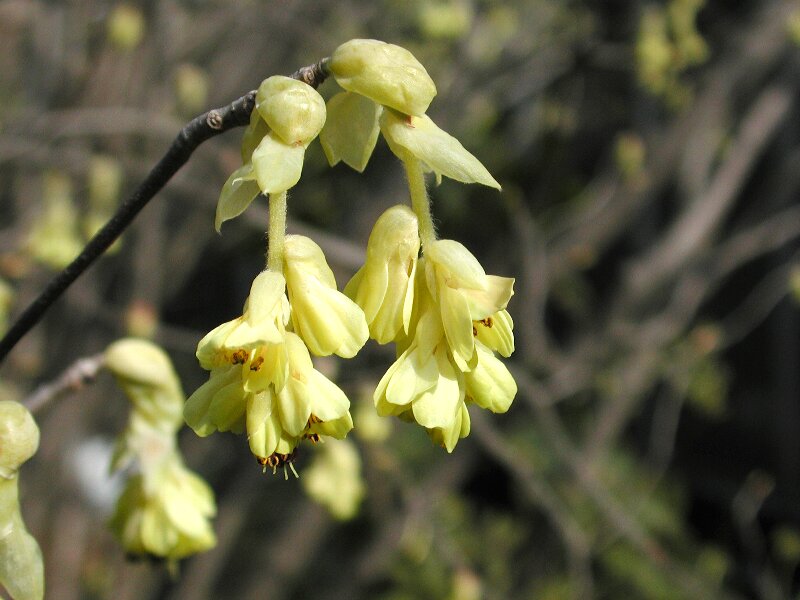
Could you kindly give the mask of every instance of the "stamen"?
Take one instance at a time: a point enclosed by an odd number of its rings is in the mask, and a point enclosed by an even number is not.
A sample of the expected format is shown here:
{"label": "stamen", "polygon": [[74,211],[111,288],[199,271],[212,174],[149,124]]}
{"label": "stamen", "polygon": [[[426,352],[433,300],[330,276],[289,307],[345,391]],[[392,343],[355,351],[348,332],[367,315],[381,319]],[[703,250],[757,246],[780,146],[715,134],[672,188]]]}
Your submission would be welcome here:
{"label": "stamen", "polygon": [[239,364],[243,364],[247,361],[248,355],[247,351],[243,349],[239,349],[234,351],[232,355],[232,361],[231,361],[233,365]]}
{"label": "stamen", "polygon": [[249,368],[250,368],[251,371],[258,371],[263,363],[264,363],[264,359],[261,355],[254,360],[252,362]]}

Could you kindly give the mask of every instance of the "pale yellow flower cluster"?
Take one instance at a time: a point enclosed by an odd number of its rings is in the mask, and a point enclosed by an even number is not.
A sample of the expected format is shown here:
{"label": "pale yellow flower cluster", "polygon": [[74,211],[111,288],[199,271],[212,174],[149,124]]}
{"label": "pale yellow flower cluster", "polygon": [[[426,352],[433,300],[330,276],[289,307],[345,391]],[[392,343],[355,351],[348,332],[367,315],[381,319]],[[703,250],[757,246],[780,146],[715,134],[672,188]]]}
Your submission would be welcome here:
{"label": "pale yellow flower cluster", "polygon": [[[500,413],[507,410],[517,390],[513,378],[495,355],[509,356],[513,350],[512,320],[505,309],[513,291],[513,279],[488,275],[470,252],[456,241],[436,239],[423,174],[501,188],[485,167],[454,138],[436,126],[425,113],[437,90],[423,66],[406,49],[375,40],[352,40],[340,46],[322,66],[345,91],[334,95],[326,105],[314,88],[286,77],[271,77],[261,84],[242,148],[243,166],[225,183],[217,209],[216,225],[241,213],[259,193],[270,195],[269,251],[266,270],[256,277],[242,315],[215,328],[199,343],[197,357],[211,378],[189,398],[183,413],[188,424],[201,436],[217,431],[247,432],[250,448],[264,466],[291,465],[297,445],[306,437],[315,441],[323,434],[342,439],[353,426],[345,393],[314,369],[310,355],[353,357],[370,336],[382,344],[395,342],[399,356],[378,385],[374,398],[379,413],[417,421],[449,452],[470,430],[469,403]],[[286,193],[300,177],[305,149],[317,134],[331,166],[341,161],[362,172],[381,133],[407,170],[412,207],[395,206],[379,217],[368,243],[366,262],[341,294],[320,248],[307,237],[285,235]]]}
{"label": "pale yellow flower cluster", "polygon": [[381,343],[396,342],[399,356],[378,384],[374,397],[379,414],[396,416],[417,422],[428,430],[433,439],[451,451],[459,439],[468,435],[470,422],[467,404],[471,402],[495,412],[506,412],[517,391],[513,378],[494,352],[508,357],[514,350],[512,322],[505,308],[513,292],[513,279],[486,275],[480,264],[464,246],[452,240],[438,240],[429,245],[420,259],[416,258],[420,244],[416,217],[408,207],[396,206],[386,211],[378,220],[369,239],[367,261],[344,290],[363,307],[369,323],[371,336]]}
{"label": "pale yellow flower cluster", "polygon": [[204,480],[186,468],[177,447],[176,434],[182,423],[182,411],[185,397],[170,360],[162,350],[148,341],[137,339],[123,339],[109,346],[105,354],[106,365],[133,405],[125,432],[119,437],[111,470],[120,470],[133,465],[136,471],[127,481],[109,524],[127,552],[136,555],[149,555],[173,561],[212,548],[217,542],[210,521],[216,512],[213,492]]}
{"label": "pale yellow flower cluster", "polygon": [[264,271],[255,278],[242,316],[216,327],[199,343],[197,354],[201,366],[211,372],[209,380],[190,397],[184,409],[185,420],[198,435],[205,436],[217,431],[247,432],[251,452],[266,466],[290,465],[297,444],[306,437],[316,441],[320,436],[345,437],[353,425],[347,397],[339,388],[313,367],[309,351],[318,356],[334,354],[347,358],[353,357],[368,339],[368,329],[362,310],[336,288],[336,282],[320,248],[304,236],[286,236],[283,273]]}

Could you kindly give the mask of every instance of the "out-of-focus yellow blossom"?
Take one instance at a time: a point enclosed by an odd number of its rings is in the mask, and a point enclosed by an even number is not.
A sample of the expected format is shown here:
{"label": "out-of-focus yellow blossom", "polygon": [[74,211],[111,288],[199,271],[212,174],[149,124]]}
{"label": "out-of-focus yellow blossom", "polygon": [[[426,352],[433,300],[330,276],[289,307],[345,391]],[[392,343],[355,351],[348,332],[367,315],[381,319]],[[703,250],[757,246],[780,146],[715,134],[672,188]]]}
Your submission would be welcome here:
{"label": "out-of-focus yellow blossom", "polygon": [[420,245],[417,216],[407,206],[398,205],[387,210],[378,219],[369,238],[365,263],[346,286],[345,293],[356,301],[363,310],[369,327],[370,336],[381,344],[395,341],[400,334],[408,335],[413,305],[413,285]]}
{"label": "out-of-focus yellow blossom", "polygon": [[176,434],[182,423],[184,395],[170,360],[160,348],[145,340],[123,339],[109,346],[105,354],[105,363],[133,405],[125,433],[120,436],[111,469],[118,470],[133,463],[138,472],[128,480],[110,522],[110,527],[130,554],[156,556],[173,561],[213,547],[216,541],[210,522],[216,511],[213,493],[204,481],[185,467],[176,443]]}
{"label": "out-of-focus yellow blossom", "polygon": [[361,476],[361,459],[354,444],[346,440],[331,440],[320,446],[311,464],[303,474],[301,482],[306,493],[314,500],[325,507],[336,519],[347,520],[355,517],[365,492],[365,485]]}
{"label": "out-of-focus yellow blossom", "polygon": [[213,493],[204,480],[185,468],[178,454],[173,451],[164,453],[163,460],[129,479],[119,499],[114,513],[109,523],[111,529],[128,553],[136,555],[150,555],[175,560],[213,548],[217,541],[209,521],[216,511]]}
{"label": "out-of-focus yellow blossom", "polygon": [[83,246],[83,242],[78,233],[78,214],[72,198],[72,182],[65,174],[50,171],[43,177],[42,188],[42,199],[43,207],[41,213],[34,223],[27,240],[26,247],[34,259],[54,269],[61,269],[68,265],[77,255]]}
{"label": "out-of-focus yellow blossom", "polygon": [[289,300],[292,308],[291,317],[294,330],[301,337],[312,353],[319,356],[335,354],[348,359],[355,356],[370,336],[363,310],[348,297],[337,290],[335,278],[325,259],[323,252],[316,243],[304,236],[292,235],[285,238],[284,266]]}
{"label": "out-of-focus yellow blossom", "polygon": [[22,404],[12,401],[0,401],[0,533],[0,583],[14,600],[40,600],[44,594],[44,577],[42,556],[37,542],[27,530],[20,511],[18,483],[19,468],[37,451],[39,440],[39,430],[31,414]]}

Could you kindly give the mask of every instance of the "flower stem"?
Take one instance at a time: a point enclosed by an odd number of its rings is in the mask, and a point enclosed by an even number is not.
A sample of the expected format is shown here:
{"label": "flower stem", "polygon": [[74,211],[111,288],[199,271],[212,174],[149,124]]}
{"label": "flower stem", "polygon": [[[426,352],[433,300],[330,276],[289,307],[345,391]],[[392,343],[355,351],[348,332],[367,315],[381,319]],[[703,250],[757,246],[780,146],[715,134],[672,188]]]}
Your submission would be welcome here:
{"label": "flower stem", "polygon": [[418,159],[411,157],[404,161],[411,199],[412,204],[412,208],[418,219],[419,225],[420,240],[423,250],[429,244],[434,242],[437,238],[430,208],[430,201],[427,192],[421,163]]}
{"label": "flower stem", "polygon": [[269,194],[269,221],[268,238],[267,269],[275,272],[282,273],[283,267],[284,244],[286,229],[287,207],[287,191],[271,194]]}

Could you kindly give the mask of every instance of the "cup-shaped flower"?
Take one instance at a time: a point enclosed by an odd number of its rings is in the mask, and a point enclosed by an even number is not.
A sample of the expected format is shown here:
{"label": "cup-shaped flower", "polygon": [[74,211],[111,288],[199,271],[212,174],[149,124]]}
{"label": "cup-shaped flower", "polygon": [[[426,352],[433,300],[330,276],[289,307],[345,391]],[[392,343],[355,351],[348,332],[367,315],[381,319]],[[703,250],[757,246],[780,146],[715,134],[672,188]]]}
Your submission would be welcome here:
{"label": "cup-shaped flower", "polygon": [[284,252],[284,270],[291,309],[291,317],[294,330],[302,339],[313,354],[320,356],[335,354],[345,358],[352,358],[366,342],[369,336],[369,331],[362,309],[349,298],[337,290],[335,278],[325,259],[323,252],[316,243],[304,236],[292,235],[286,237]]}
{"label": "cup-shaped flower", "polygon": [[384,110],[380,118],[380,128],[392,152],[405,162],[415,158],[422,162],[426,170],[435,172],[438,181],[442,175],[464,183],[479,183],[500,190],[500,185],[477,158],[465,149],[458,140],[441,129],[426,115],[410,116],[390,110]]}
{"label": "cup-shaped flower", "polygon": [[456,363],[461,371],[468,371],[474,366],[476,329],[473,322],[485,319],[504,309],[513,293],[513,278],[487,275],[478,261],[462,244],[452,240],[437,240],[425,249],[425,276],[428,288],[439,309],[444,332]]}
{"label": "cup-shaped flower", "polygon": [[109,525],[128,553],[136,555],[149,555],[170,560],[176,560],[195,553],[207,550],[215,545],[216,539],[209,521],[216,511],[213,493],[204,481],[185,467],[177,454],[169,454],[158,467],[130,478],[119,500]]}
{"label": "cup-shaped flower", "polygon": [[372,338],[383,344],[396,340],[399,334],[408,335],[414,299],[414,282],[420,245],[417,216],[407,206],[397,205],[384,212],[376,222],[368,241],[366,263],[354,276],[344,289],[345,293],[363,309]]}
{"label": "cup-shaped flower", "polygon": [[367,97],[379,104],[391,107],[405,114],[412,115],[421,115],[426,111],[436,93],[436,86],[425,69],[409,51],[399,46],[372,39],[353,39],[339,46],[332,55],[328,66],[340,87]]}

